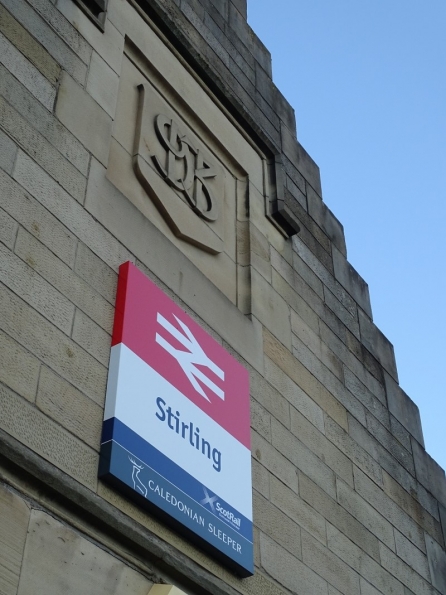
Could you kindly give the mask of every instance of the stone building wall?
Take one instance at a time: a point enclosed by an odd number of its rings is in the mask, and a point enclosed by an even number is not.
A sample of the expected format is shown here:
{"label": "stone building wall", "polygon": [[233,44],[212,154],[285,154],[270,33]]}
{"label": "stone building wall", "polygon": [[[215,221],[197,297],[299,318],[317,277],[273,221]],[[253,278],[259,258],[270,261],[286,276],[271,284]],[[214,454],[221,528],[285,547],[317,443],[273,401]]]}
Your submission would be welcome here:
{"label": "stone building wall", "polygon": [[[444,472],[425,451],[418,408],[399,387],[393,347],[373,323],[368,287],[347,260],[342,226],[322,201],[319,169],[296,139],[294,112],[272,82],[270,54],[246,23],[246,0],[109,0],[105,15],[98,14],[96,0],[0,0],[0,595],[147,593],[155,583],[175,584],[183,593],[222,595],[446,595],[446,484]],[[252,463],[255,539],[255,574],[243,580],[97,478],[98,462],[118,267],[131,260],[249,369],[251,385]],[[159,180],[135,175],[134,146],[138,80],[143,80],[150,110],[162,105],[216,162],[225,187],[218,222],[212,227],[175,200],[161,207],[150,193]],[[146,164],[143,145],[138,154]]]}

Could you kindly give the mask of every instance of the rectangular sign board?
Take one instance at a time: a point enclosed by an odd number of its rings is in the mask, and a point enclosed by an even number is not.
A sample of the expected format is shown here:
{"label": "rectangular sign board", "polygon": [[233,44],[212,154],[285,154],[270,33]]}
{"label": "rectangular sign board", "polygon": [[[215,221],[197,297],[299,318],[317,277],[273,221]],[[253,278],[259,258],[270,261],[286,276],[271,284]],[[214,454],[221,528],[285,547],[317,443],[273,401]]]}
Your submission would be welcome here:
{"label": "rectangular sign board", "polygon": [[121,490],[242,576],[251,576],[253,571],[252,489],[251,474],[249,377],[247,370],[232,357],[228,352],[134,265],[128,262],[120,266],[102,437],[99,476]]}

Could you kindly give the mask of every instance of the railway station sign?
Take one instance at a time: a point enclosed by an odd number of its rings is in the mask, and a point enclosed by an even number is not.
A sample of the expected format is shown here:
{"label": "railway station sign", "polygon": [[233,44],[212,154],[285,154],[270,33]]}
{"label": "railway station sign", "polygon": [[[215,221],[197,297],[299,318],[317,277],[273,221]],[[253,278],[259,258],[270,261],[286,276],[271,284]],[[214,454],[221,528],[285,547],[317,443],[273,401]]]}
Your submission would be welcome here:
{"label": "railway station sign", "polygon": [[120,266],[102,437],[99,476],[124,492],[240,575],[249,577],[253,572],[252,492],[251,473],[249,378],[247,370],[228,353],[225,349],[133,264],[128,262]]}

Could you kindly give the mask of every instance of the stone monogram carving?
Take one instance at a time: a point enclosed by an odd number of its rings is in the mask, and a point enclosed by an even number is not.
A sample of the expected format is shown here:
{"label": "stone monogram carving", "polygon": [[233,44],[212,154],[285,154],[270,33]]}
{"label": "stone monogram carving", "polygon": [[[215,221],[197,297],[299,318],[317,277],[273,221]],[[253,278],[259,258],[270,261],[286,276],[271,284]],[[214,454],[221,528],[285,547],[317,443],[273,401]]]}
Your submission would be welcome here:
{"label": "stone monogram carving", "polygon": [[186,135],[181,135],[177,124],[172,119],[160,114],[156,116],[154,124],[157,135],[162,145],[167,151],[165,166],[162,164],[156,155],[151,156],[159,172],[169,185],[184,193],[187,201],[193,211],[207,221],[216,221],[218,214],[217,204],[206,181],[216,176],[215,169],[206,162],[200,149],[196,149]]}
{"label": "stone monogram carving", "polygon": [[174,116],[170,109],[164,109],[146,84],[138,84],[137,88],[138,92],[138,105],[133,157],[133,169],[140,183],[176,237],[180,238],[210,253],[217,254],[223,250],[223,218],[219,218],[219,204],[224,198],[225,186],[223,169],[216,163],[212,163],[205,145],[201,143],[192,129],[187,133],[181,129]]}

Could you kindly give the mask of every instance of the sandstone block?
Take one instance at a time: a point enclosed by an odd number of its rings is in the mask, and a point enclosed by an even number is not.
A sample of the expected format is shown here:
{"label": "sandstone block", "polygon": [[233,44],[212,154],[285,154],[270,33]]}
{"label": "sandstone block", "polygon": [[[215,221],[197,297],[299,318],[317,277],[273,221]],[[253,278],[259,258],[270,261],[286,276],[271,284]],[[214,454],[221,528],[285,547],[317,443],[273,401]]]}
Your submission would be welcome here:
{"label": "sandstone block", "polygon": [[2,209],[0,207],[0,240],[7,248],[12,249],[16,238],[18,227],[17,223]]}
{"label": "sandstone block", "polygon": [[280,424],[273,419],[272,422],[272,444],[282,455],[291,461],[295,468],[302,471],[324,490],[333,497],[335,497],[335,475],[333,471],[307,447],[301,442],[290,432]]}
{"label": "sandstone block", "polygon": [[425,548],[424,537],[424,533],[420,526],[412,520],[407,513],[403,510],[385,494],[386,493],[358,469],[354,469],[355,487],[356,491],[406,537],[423,552]]}
{"label": "sandstone block", "polygon": [[86,90],[109,115],[112,118],[114,118],[118,94],[118,90],[119,80],[118,76],[96,52],[93,52],[90,65],[87,81]]}
{"label": "sandstone block", "polygon": [[[256,370],[250,369],[250,390],[252,397],[286,427],[290,428],[290,410],[289,403],[280,389],[271,377],[266,374],[264,379]],[[265,369],[270,365],[275,366],[268,358],[265,358]]]}
{"label": "sandstone block", "polygon": [[395,381],[389,374],[385,374],[385,385],[389,410],[396,418],[414,437],[420,444],[424,446],[424,441],[422,431],[421,420],[418,407],[402,390]]}
{"label": "sandstone block", "polygon": [[309,184],[307,187],[307,193],[308,213],[331,240],[340,253],[345,256],[347,255],[344,232],[343,226],[330,210],[324,203],[322,199]]}
{"label": "sandstone block", "polygon": [[[3,3],[9,11],[15,18],[47,51],[66,71],[80,83],[84,84],[87,71],[87,66],[90,50],[84,39],[78,34],[76,30],[72,27],[69,35],[62,39],[56,31],[34,10],[23,0],[4,0]],[[46,7],[54,18],[51,24],[53,26],[55,18],[60,23],[60,14],[49,2]],[[74,44],[75,51],[68,46]],[[42,8],[43,3],[41,2],[39,8]],[[48,17],[48,13],[43,16]]]}
{"label": "sandstone block", "polygon": [[110,117],[68,74],[63,73],[61,79],[56,106],[56,116],[89,151],[103,164],[107,165],[109,148],[111,137],[111,127],[112,121]]}
{"label": "sandstone block", "polygon": [[436,499],[428,493],[423,491],[421,484],[417,483],[416,488],[409,493],[403,488],[403,486],[384,471],[383,474],[383,487],[387,495],[405,511],[432,536],[441,543],[442,542],[440,521],[438,511],[438,503]]}
{"label": "sandstone block", "polygon": [[68,299],[63,296],[33,270],[32,266],[33,262],[31,259],[29,265],[9,251],[10,250],[0,244],[0,258],[2,262],[2,268],[0,271],[0,281],[3,283],[44,316],[62,331],[66,334],[70,334],[74,313],[74,308]]}
{"label": "sandstone block", "polygon": [[64,261],[69,265],[74,262],[75,252],[77,241],[75,237],[52,215],[37,201],[26,193],[14,180],[12,180],[0,170],[0,182],[1,186],[4,190],[0,195],[0,205],[19,223],[33,235],[37,237]]}
{"label": "sandstone block", "polygon": [[[321,513],[313,507],[309,505],[293,491],[273,475],[271,475],[270,482],[270,498],[272,503],[285,513],[288,517],[294,521],[303,529],[308,533],[312,535],[322,543],[326,545],[326,533],[325,520]],[[305,477],[301,472],[299,478]]]}
{"label": "sandstone block", "polygon": [[302,559],[301,540],[301,528],[272,503],[267,500],[260,495],[254,492],[253,497],[253,507],[254,523],[262,532],[275,541],[298,559]]}
{"label": "sandstone block", "polygon": [[416,572],[391,551],[382,544],[380,544],[381,561],[384,568],[385,568],[404,585],[420,595],[434,595],[434,592],[431,586]]}
{"label": "sandstone block", "polygon": [[329,386],[325,381],[326,378],[330,378],[331,374],[339,381],[343,382],[343,367],[342,363],[335,353],[328,348],[326,344],[319,340],[309,348],[306,341],[293,334],[292,337],[292,347],[293,355],[306,366],[309,370],[313,372],[315,376]]}
{"label": "sandstone block", "polygon": [[430,580],[430,576],[427,556],[416,547],[406,538],[402,535],[399,531],[395,530],[395,535],[396,553],[404,562],[429,582]]}
{"label": "sandstone block", "polygon": [[0,330],[0,352],[2,355],[0,359],[0,380],[14,391],[33,403],[35,399],[40,368],[40,362],[14,340]]}
{"label": "sandstone block", "polygon": [[266,498],[268,499],[270,498],[269,473],[266,468],[253,458],[251,462],[252,466],[252,478],[253,488]]}
{"label": "sandstone block", "polygon": [[117,274],[103,261],[94,254],[82,241],[78,246],[74,270],[80,277],[90,285],[111,304],[114,305],[116,292],[117,280]]}
{"label": "sandstone block", "polygon": [[[319,332],[319,326],[318,317],[315,311],[299,294],[276,270],[272,269],[272,285],[277,292],[283,297],[293,311],[306,321],[308,325],[314,332]],[[318,297],[321,304],[322,303]]]}
{"label": "sandstone block", "polygon": [[80,202],[83,202],[86,188],[86,177],[73,165],[37,131],[35,129],[32,123],[30,123],[23,117],[2,98],[0,98],[0,123],[15,141],[45,170],[69,193]]}
{"label": "sandstone block", "polygon": [[394,380],[398,381],[398,377],[394,351],[393,346],[378,328],[373,323],[369,317],[360,310],[358,312],[361,337],[361,341],[368,350],[372,353]]}
{"label": "sandstone block", "polygon": [[311,398],[325,411],[343,427],[347,427],[347,417],[345,408],[329,392],[294,356],[269,333],[265,331],[264,338],[264,353]]}
{"label": "sandstone block", "polygon": [[254,398],[251,398],[251,427],[260,435],[268,441],[271,442],[271,417],[263,407],[254,400]]}
{"label": "sandstone block", "polygon": [[[33,263],[33,269],[37,272],[76,306],[96,322],[106,332],[111,333],[114,313],[114,306],[105,300],[89,285],[74,273],[71,269],[62,262],[49,250],[35,238],[20,228],[15,248],[17,255],[25,261]],[[102,362],[108,365],[108,356],[102,351]],[[98,340],[104,342],[103,331],[98,330]]]}
{"label": "sandstone block", "polygon": [[359,521],[363,526],[391,549],[395,551],[395,543],[393,527],[380,512],[376,510],[363,498],[342,481],[337,480],[337,500],[341,506]]}
{"label": "sandstone block", "polygon": [[94,451],[45,415],[29,403],[11,391],[0,385],[0,397],[2,404],[2,410],[1,425],[2,429],[54,465],[93,491],[96,489],[97,481],[98,453]]}
{"label": "sandstone block", "polygon": [[18,595],[33,595],[37,592],[44,592],[48,595],[59,595],[63,592],[68,593],[90,592],[99,595],[125,595],[130,592],[136,595],[147,595],[152,584],[148,579],[125,564],[120,560],[42,511],[34,510],[31,516],[29,533]]}
{"label": "sandstone block", "polygon": [[75,343],[42,316],[2,285],[0,285],[0,302],[2,311],[7,313],[2,322],[5,332],[15,339],[39,359],[48,365],[80,390],[102,405],[105,397],[106,373],[106,368],[84,351]]}
{"label": "sandstone block", "polygon": [[261,563],[266,572],[282,585],[298,595],[327,595],[327,582],[306,565],[290,554],[287,551],[265,535],[261,533]]}
{"label": "sandstone block", "polygon": [[18,22],[4,7],[0,7],[0,30],[19,51],[33,64],[52,85],[56,85],[60,72],[60,67],[57,63],[43,47]]}
{"label": "sandstone block", "polygon": [[371,476],[377,484],[382,484],[382,475],[380,466],[354,439],[331,419],[327,417],[326,422],[326,436],[334,444],[352,461],[360,468],[364,470],[367,475]]}
{"label": "sandstone block", "polygon": [[418,481],[428,489],[438,500],[443,506],[446,506],[446,482],[445,471],[436,462],[424,449],[416,440],[412,440],[412,447],[414,458],[416,474]]}
{"label": "sandstone block", "polygon": [[348,262],[343,254],[334,246],[332,251],[333,257],[334,273],[335,277],[350,294],[361,308],[371,317],[372,315],[368,286],[353,267]]}
{"label": "sandstone block", "polygon": [[86,245],[116,271],[123,262],[134,259],[128,251],[84,209],[55,183],[39,166],[21,152],[18,157],[14,173],[14,178],[64,225],[74,234],[78,236]]}
{"label": "sandstone block", "polygon": [[46,78],[41,74],[39,70],[24,57],[0,31],[0,59],[5,68],[13,74],[44,106],[47,110],[52,111],[56,94],[56,90]]}
{"label": "sandstone block", "polygon": [[295,492],[298,493],[298,478],[297,471],[294,465],[288,460],[275,448],[263,438],[255,432],[252,432],[251,437],[252,442],[251,447],[253,456],[273,475],[277,477]]}
{"label": "sandstone block", "polygon": [[318,574],[341,591],[350,595],[360,595],[360,590],[359,575],[337,556],[319,542],[306,533],[302,533],[302,547],[303,561]]}
{"label": "sandstone block", "polygon": [[19,582],[22,562],[22,558],[26,539],[30,514],[29,508],[25,501],[13,492],[7,489],[4,485],[0,485],[0,592],[5,595],[16,595]]}
{"label": "sandstone block", "polygon": [[[350,294],[334,277],[322,264],[309,249],[300,239],[297,235],[292,237],[293,247],[297,256],[306,264],[321,282],[325,286],[329,289],[345,308],[350,312],[351,316],[356,317],[357,305],[356,301]],[[298,263],[299,259],[295,258],[295,262]]]}
{"label": "sandstone block", "polygon": [[426,547],[428,559],[430,574],[433,586],[443,595],[446,594],[446,554],[443,548],[434,540],[430,536],[426,535]]}
{"label": "sandstone block", "polygon": [[37,131],[45,138],[86,177],[89,166],[89,154],[79,141],[37,100],[27,90],[22,84],[18,81],[0,64],[0,93],[10,105],[13,105],[15,110],[30,123],[33,128]]}
{"label": "sandstone block", "polygon": [[279,341],[287,347],[291,349],[291,336],[290,313],[289,307],[283,299],[272,287],[265,279],[254,270],[252,270],[251,275],[252,307],[252,311],[254,315]]}
{"label": "sandstone block", "polygon": [[[342,322],[355,337],[359,339],[360,335],[359,328],[359,322],[357,318],[357,311],[352,312],[351,309],[345,308],[341,302],[337,298],[326,286],[324,286],[323,297],[324,301],[330,312],[332,312],[334,316]],[[333,325],[326,321],[332,330],[335,330]]]}
{"label": "sandstone block", "polygon": [[99,451],[103,412],[102,408],[44,365],[41,372],[36,402],[37,407],[46,415],[62,426],[75,436],[79,438],[96,451]]}
{"label": "sandstone block", "polygon": [[108,366],[108,363],[110,354],[111,336],[97,325],[93,320],[84,314],[81,310],[77,309],[75,314],[71,338],[78,343],[82,347],[105,366]]}
{"label": "sandstone block", "polygon": [[403,585],[397,580],[385,569],[377,562],[366,554],[357,546],[334,527],[328,523],[327,532],[328,548],[352,568],[362,575],[360,576],[380,591],[378,592],[388,595],[405,595]]}
{"label": "sandstone block", "polygon": [[351,461],[346,456],[302,415],[292,407],[291,412],[291,430],[298,439],[307,446],[315,454],[330,468],[334,471],[337,476],[341,478],[350,485],[353,486],[353,466]]}
{"label": "sandstone block", "polygon": [[[376,440],[371,433],[366,430],[360,423],[353,419],[349,419],[350,436],[384,469],[409,491],[414,487],[415,482],[412,474],[403,466],[399,463],[397,459]],[[410,454],[406,453],[405,457],[408,466],[411,467],[413,474],[413,462]],[[401,449],[402,454],[398,457],[403,458],[404,451]]]}
{"label": "sandstone block", "polygon": [[17,147],[15,143],[0,129],[0,167],[9,174],[12,172],[13,167],[17,151]]}
{"label": "sandstone block", "polygon": [[[323,410],[288,376],[272,361],[266,357],[265,360],[265,377],[278,391],[277,396],[287,399],[288,403],[290,404],[315,426],[320,432],[324,433],[324,417]],[[288,405],[287,409],[288,417],[288,421],[282,421],[278,416],[274,416],[287,427],[290,427],[289,419],[290,411]]]}
{"label": "sandstone block", "polygon": [[299,492],[302,498],[324,516],[324,518],[328,521],[344,534],[354,543],[363,550],[370,556],[379,562],[379,552],[378,539],[349,513],[315,484],[302,474],[299,477]]}

